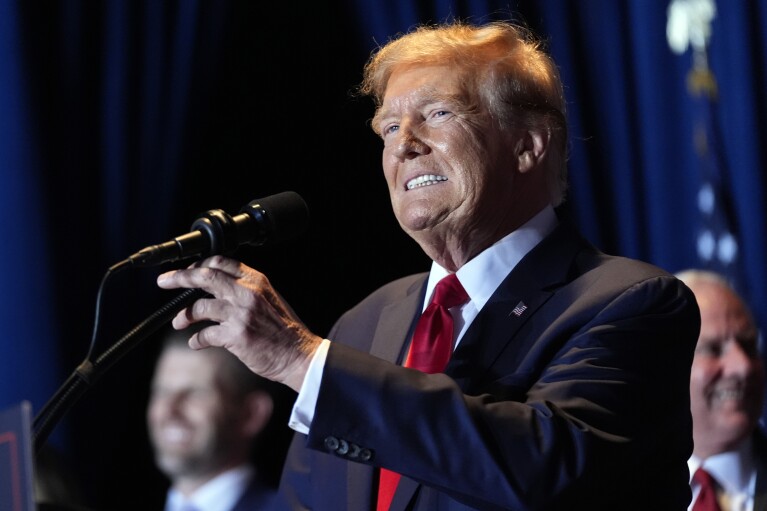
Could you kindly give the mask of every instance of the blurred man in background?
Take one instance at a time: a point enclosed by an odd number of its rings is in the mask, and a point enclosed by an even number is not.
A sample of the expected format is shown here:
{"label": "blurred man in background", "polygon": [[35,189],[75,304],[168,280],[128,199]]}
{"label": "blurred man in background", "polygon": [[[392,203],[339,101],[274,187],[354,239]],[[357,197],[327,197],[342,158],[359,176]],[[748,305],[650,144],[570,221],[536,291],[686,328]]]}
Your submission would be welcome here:
{"label": "blurred man in background", "polygon": [[[274,484],[269,482],[269,474],[261,473],[251,460],[256,444],[272,419],[275,402],[269,390],[270,383],[256,375],[234,356],[222,348],[191,350],[186,343],[191,331],[170,334],[166,339],[155,369],[147,413],[148,428],[157,466],[170,480],[164,511],[196,510],[213,511],[282,510]],[[265,442],[278,441],[272,438],[264,438]]]}
{"label": "blurred man in background", "polygon": [[693,497],[689,510],[708,509],[747,511],[767,510],[767,444],[758,426],[763,406],[765,379],[763,362],[758,352],[758,330],[748,306],[720,274],[699,270],[687,270],[676,275],[695,293],[701,312],[701,329],[692,364],[690,387],[694,448],[689,464]]}

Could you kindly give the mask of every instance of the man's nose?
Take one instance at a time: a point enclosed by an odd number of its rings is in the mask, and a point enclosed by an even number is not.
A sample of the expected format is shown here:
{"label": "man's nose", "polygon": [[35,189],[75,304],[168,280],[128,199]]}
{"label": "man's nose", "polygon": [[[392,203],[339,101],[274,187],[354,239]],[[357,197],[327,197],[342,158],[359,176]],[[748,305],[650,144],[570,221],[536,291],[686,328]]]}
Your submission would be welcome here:
{"label": "man's nose", "polygon": [[183,393],[175,393],[167,396],[165,402],[166,408],[169,414],[176,415],[180,413],[183,409],[184,405],[185,397]]}
{"label": "man's nose", "polygon": [[416,130],[407,123],[403,123],[399,128],[397,144],[395,153],[398,158],[403,159],[411,159],[430,152],[430,148],[419,135]]}

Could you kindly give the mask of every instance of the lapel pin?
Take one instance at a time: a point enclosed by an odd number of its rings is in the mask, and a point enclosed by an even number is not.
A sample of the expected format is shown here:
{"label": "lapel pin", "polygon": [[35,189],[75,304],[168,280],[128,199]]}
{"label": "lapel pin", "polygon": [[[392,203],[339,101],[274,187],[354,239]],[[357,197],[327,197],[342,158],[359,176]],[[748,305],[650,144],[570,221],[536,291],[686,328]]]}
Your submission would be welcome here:
{"label": "lapel pin", "polygon": [[512,313],[518,317],[522,315],[527,308],[527,305],[520,301],[515,307],[512,311]]}

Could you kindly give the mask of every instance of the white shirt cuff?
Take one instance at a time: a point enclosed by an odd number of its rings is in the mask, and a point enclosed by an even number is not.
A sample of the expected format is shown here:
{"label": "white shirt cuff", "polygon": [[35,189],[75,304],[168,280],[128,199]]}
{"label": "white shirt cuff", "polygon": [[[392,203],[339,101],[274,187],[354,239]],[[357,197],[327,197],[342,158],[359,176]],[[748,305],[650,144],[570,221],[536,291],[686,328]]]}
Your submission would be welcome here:
{"label": "white shirt cuff", "polygon": [[288,426],[299,433],[308,434],[314,414],[318,397],[319,389],[330,344],[329,339],[324,339],[316,351],[311,361],[305,378],[300,389],[293,407]]}

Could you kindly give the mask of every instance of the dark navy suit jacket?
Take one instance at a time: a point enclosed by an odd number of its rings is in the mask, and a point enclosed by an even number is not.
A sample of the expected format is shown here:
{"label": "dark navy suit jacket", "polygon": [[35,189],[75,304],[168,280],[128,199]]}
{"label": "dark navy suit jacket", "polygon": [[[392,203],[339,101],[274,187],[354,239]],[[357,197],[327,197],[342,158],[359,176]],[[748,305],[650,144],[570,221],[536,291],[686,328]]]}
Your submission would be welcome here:
{"label": "dark navy suit jacket", "polygon": [[757,429],[753,436],[753,442],[754,454],[756,465],[756,484],[754,500],[754,511],[767,511],[767,439],[764,433],[761,429]]}
{"label": "dark navy suit jacket", "polygon": [[282,495],[277,492],[276,489],[268,485],[254,476],[249,484],[245,492],[230,511],[287,511],[289,508],[284,500]]}
{"label": "dark navy suit jacket", "polygon": [[[598,510],[685,510],[691,498],[687,465],[692,448],[689,384],[691,361],[700,326],[699,310],[691,291],[666,272],[646,263],[602,254],[566,225],[561,225],[520,261],[479,313],[460,342],[444,374],[428,375],[392,363],[400,363],[423,301],[426,274],[413,275],[383,286],[341,317],[328,336],[331,342],[309,435],[295,434],[285,465],[281,487],[295,509],[364,511],[374,509],[378,466],[404,474],[391,506],[392,511],[539,510],[579,509]],[[525,309],[519,314],[512,312],[520,303]]]}
{"label": "dark navy suit jacket", "polygon": [[257,476],[255,474],[248,483],[244,492],[229,511],[288,511],[290,508],[282,496],[273,485],[268,484]]}

